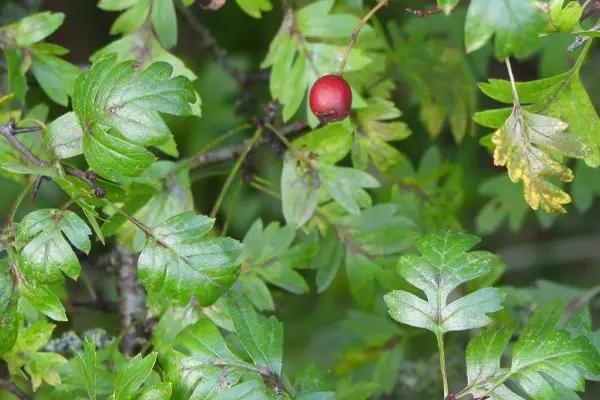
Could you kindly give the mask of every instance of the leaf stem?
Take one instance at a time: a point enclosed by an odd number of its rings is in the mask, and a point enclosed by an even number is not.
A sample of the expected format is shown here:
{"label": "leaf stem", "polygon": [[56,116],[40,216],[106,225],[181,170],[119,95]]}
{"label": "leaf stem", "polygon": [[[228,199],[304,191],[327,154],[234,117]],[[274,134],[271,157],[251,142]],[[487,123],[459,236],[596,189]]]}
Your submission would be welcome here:
{"label": "leaf stem", "polygon": [[447,398],[449,392],[447,376],[446,368],[445,353],[444,342],[444,338],[443,334],[436,334],[437,344],[439,353],[440,367],[441,374],[443,386],[444,398]]}
{"label": "leaf stem", "polygon": [[383,7],[387,5],[389,0],[379,0],[377,4],[363,17],[355,27],[351,34],[350,41],[347,47],[345,52],[344,57],[341,62],[337,73],[340,77],[342,75],[352,49],[356,42],[359,33],[363,27],[376,12]]}
{"label": "leaf stem", "polygon": [[220,207],[225,195],[229,188],[235,176],[239,170],[243,162],[249,153],[261,136],[262,132],[262,128],[257,128],[256,131],[238,158],[235,164],[229,174],[221,190],[210,214],[211,219],[215,217]]}
{"label": "leaf stem", "polygon": [[505,62],[508,72],[511,84],[512,89],[513,99],[514,105],[518,107],[520,104],[519,98],[517,90],[513,73],[511,65],[509,58],[505,58]]}

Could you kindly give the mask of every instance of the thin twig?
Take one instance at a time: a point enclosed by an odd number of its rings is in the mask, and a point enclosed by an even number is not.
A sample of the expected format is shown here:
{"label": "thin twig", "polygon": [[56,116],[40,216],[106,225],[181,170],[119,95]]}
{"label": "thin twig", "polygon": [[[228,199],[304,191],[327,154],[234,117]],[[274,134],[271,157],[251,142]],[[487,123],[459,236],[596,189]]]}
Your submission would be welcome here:
{"label": "thin twig", "polygon": [[211,219],[215,217],[218,211],[226,193],[230,186],[233,181],[233,179],[239,170],[243,162],[261,136],[263,129],[261,128],[257,128],[256,132],[250,140],[245,143],[245,147],[240,154],[235,164],[231,170],[221,190],[210,214]]}
{"label": "thin twig", "polygon": [[28,400],[30,399],[28,395],[17,386],[13,383],[7,380],[0,378],[0,387],[1,387],[7,390],[14,395],[17,399],[22,400]]}
{"label": "thin twig", "polygon": [[338,75],[341,76],[342,75],[351,51],[357,40],[358,35],[362,28],[377,11],[383,7],[387,5],[389,0],[379,0],[377,4],[363,17],[355,27],[351,34],[350,41],[347,47],[343,58],[338,70]]}
{"label": "thin twig", "polygon": [[[191,165],[192,169],[204,167],[210,165],[233,160],[245,149],[248,141],[242,143],[228,146],[210,151],[202,152],[197,156],[194,156],[194,161]],[[284,127],[279,131],[287,136],[292,135],[305,130],[308,126],[307,122],[305,121],[291,124]],[[253,147],[257,147],[268,143],[270,140],[267,135],[263,135]]]}

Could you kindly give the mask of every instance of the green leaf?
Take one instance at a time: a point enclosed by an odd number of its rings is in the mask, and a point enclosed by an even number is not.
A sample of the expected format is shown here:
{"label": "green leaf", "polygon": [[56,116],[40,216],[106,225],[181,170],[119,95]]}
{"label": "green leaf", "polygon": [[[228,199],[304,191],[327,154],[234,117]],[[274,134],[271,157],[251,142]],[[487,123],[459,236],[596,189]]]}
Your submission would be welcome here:
{"label": "green leaf", "polygon": [[0,357],[11,349],[17,338],[19,323],[17,316],[17,306],[18,302],[15,293],[14,280],[10,273],[8,262],[0,258]]}
{"label": "green leaf", "polygon": [[381,267],[371,259],[360,253],[349,250],[346,253],[346,273],[348,280],[351,293],[354,299],[363,307],[371,307],[376,297],[375,286],[375,277],[379,274]]}
{"label": "green leaf", "polygon": [[584,374],[600,374],[600,356],[587,337],[583,336],[573,337],[558,326],[564,307],[559,303],[552,303],[539,308],[529,320],[513,349],[510,368],[500,368],[500,360],[512,333],[509,329],[489,330],[471,340],[466,355],[469,392],[476,397],[490,396],[490,399],[523,399],[504,383],[515,382],[524,393],[534,399],[562,399],[553,383],[557,383],[559,388],[568,392],[584,390]]}
{"label": "green leaf", "polygon": [[68,321],[64,308],[59,299],[48,287],[43,285],[33,286],[26,285],[21,289],[20,294],[25,298],[39,311],[55,321]]}
{"label": "green leaf", "polygon": [[366,193],[362,188],[374,188],[379,187],[379,182],[371,175],[363,171],[346,167],[340,167],[324,164],[320,166],[320,175],[322,179],[324,187],[336,202],[349,212],[356,215],[360,213],[360,197]]}
{"label": "green leaf", "polygon": [[280,227],[279,223],[271,223],[264,229],[261,221],[257,220],[252,226],[246,235],[243,242],[242,265],[242,286],[246,294],[257,308],[263,310],[273,310],[273,301],[267,287],[261,280],[277,286],[292,293],[299,294],[308,292],[309,288],[304,279],[294,268],[304,268],[312,255],[311,249],[306,246],[300,245],[292,246],[296,229],[292,226]]}
{"label": "green leaf", "polygon": [[178,32],[177,25],[177,17],[173,0],[154,0],[152,10],[151,18],[154,29],[160,42],[164,48],[168,49],[175,46],[177,42],[177,36]]}
{"label": "green leaf", "polygon": [[522,181],[525,199],[532,209],[536,210],[541,206],[543,210],[549,213],[565,213],[566,211],[562,205],[571,202],[571,197],[559,187],[548,181],[548,177],[555,177],[565,182],[573,181],[572,171],[557,160],[558,155],[562,155],[575,158],[584,158],[592,152],[582,141],[579,137],[566,132],[568,125],[561,120],[529,112],[516,105],[509,118],[501,128],[494,133],[492,140],[495,146],[494,155],[494,164],[500,166],[506,166],[510,179],[514,182]]}
{"label": "green leaf", "polygon": [[495,255],[482,251],[468,251],[480,241],[478,237],[462,233],[453,233],[446,231],[438,231],[424,236],[415,243],[422,257],[411,255],[403,256],[400,260],[398,269],[403,278],[426,294],[427,301],[403,290],[395,290],[385,295],[384,299],[389,309],[389,314],[398,322],[430,330],[438,336],[450,331],[457,331],[477,328],[487,325],[491,320],[486,314],[500,310],[503,296],[497,288],[484,288],[448,303],[448,295],[463,283],[485,275],[491,271],[494,264],[500,262]]}
{"label": "green leaf", "polygon": [[78,78],[73,99],[73,108],[84,130],[84,154],[91,168],[107,178],[114,179],[120,176],[137,176],[147,168],[154,159],[153,155],[143,147],[162,144],[172,136],[158,112],[176,115],[189,115],[193,114],[192,105],[198,100],[189,80],[182,76],[172,77],[172,68],[169,64],[162,62],[155,63],[140,72],[131,61],[118,63],[115,56],[109,56],[94,63],[88,72]]}
{"label": "green leaf", "polygon": [[96,51],[90,58],[93,63],[111,54],[116,54],[119,61],[133,60],[139,62],[140,60],[136,59],[136,54],[140,41],[148,44],[148,56],[143,59],[141,67],[146,67],[152,63],[162,61],[170,64],[173,68],[173,76],[184,76],[191,80],[195,80],[197,77],[193,71],[188,68],[182,60],[166,50],[162,46],[156,39],[146,37],[143,31],[138,31],[125,36]]}
{"label": "green leaf", "polygon": [[213,228],[214,220],[207,217],[196,215],[192,212],[184,212],[171,218],[147,232],[147,240],[138,262],[139,278],[150,293],[164,293],[170,301],[183,305],[188,303],[193,294],[204,307],[213,303],[234,283],[239,271],[239,264],[236,260],[240,252],[240,244],[233,239],[224,238],[207,239],[203,237]]}
{"label": "green leaf", "polygon": [[272,296],[266,283],[256,274],[242,274],[239,279],[244,294],[259,311],[275,311],[275,305]]}
{"label": "green leaf", "polygon": [[[130,34],[140,29],[145,22],[150,11],[151,1],[149,0],[138,0],[115,19],[110,31],[111,34]],[[129,1],[125,2],[129,4]]]}
{"label": "green leaf", "polygon": [[83,131],[75,113],[69,112],[59,117],[47,125],[44,137],[46,144],[58,158],[63,159],[73,157],[83,153]]}
{"label": "green leaf", "polygon": [[9,47],[16,48],[21,48],[28,47],[35,43],[40,42],[54,32],[62,25],[65,15],[62,13],[43,12],[28,16],[10,25],[0,28],[0,41]]}
{"label": "green leaf", "polygon": [[319,199],[319,189],[321,184],[318,172],[308,165],[302,160],[298,159],[288,151],[284,158],[281,176],[281,194],[283,215],[287,224],[298,228],[305,224],[313,215],[317,207]]}
{"label": "green leaf", "polygon": [[366,158],[354,153],[364,150],[371,158],[379,170],[384,171],[397,164],[404,156],[388,142],[403,140],[409,136],[411,132],[407,125],[399,121],[393,121],[401,117],[401,112],[396,108],[392,102],[379,98],[372,98],[368,100],[368,106],[357,111],[355,142],[354,144],[352,158],[354,166],[361,169],[366,169]]}
{"label": "green leaf", "polygon": [[243,347],[258,368],[261,374],[280,376],[282,371],[283,339],[283,324],[277,320],[274,316],[268,318],[261,315],[256,312],[251,305],[244,301],[231,301],[228,308],[238,337]]}
{"label": "green leaf", "polygon": [[448,16],[457,5],[459,1],[460,0],[439,0],[439,4],[442,8],[445,14]]}
{"label": "green leaf", "polygon": [[578,26],[583,12],[581,5],[576,1],[570,1],[565,4],[565,0],[551,0],[549,4],[550,10],[549,21],[545,32],[570,32]]}
{"label": "green leaf", "polygon": [[523,200],[522,192],[518,185],[512,182],[506,175],[502,174],[483,181],[479,188],[479,193],[487,197],[491,198],[483,207],[477,215],[476,220],[477,231],[483,235],[494,233],[506,219],[509,227],[512,232],[518,231],[522,226],[528,210],[526,203]]}
{"label": "green leaf", "polygon": [[336,276],[343,259],[344,253],[343,248],[337,239],[337,235],[331,230],[322,240],[317,253],[312,261],[312,268],[317,270],[316,282],[317,286],[317,291],[320,293],[324,292],[331,284]]}
{"label": "green leaf", "polygon": [[140,0],[99,0],[97,7],[103,10],[108,11],[121,11],[131,7]]}
{"label": "green leaf", "polygon": [[312,131],[296,139],[292,142],[295,148],[299,150],[305,150],[313,154],[317,155],[319,160],[329,164],[334,164],[342,160],[350,151],[352,144],[352,133],[347,124],[341,123],[336,123],[332,124],[328,124],[321,128]]}
{"label": "green leaf", "polygon": [[145,357],[139,354],[137,355],[120,368],[115,380],[115,386],[113,396],[115,400],[126,400],[134,398],[135,394],[144,382],[148,379],[156,361],[157,353],[153,352]]}
{"label": "green leaf", "polygon": [[263,12],[267,12],[271,10],[272,6],[270,0],[235,0],[241,9],[249,15],[255,18],[261,18]]}
{"label": "green leaf", "polygon": [[171,383],[161,382],[149,387],[142,392],[138,398],[138,400],[167,400],[171,399],[172,393],[172,388]]}
{"label": "green leaf", "polygon": [[573,203],[579,212],[583,213],[588,211],[592,207],[595,197],[600,195],[600,180],[598,175],[599,171],[588,166],[582,161],[578,161],[577,164],[575,173],[577,178],[571,186],[571,190],[573,197]]}
{"label": "green leaf", "polygon": [[75,82],[81,71],[74,65],[70,63],[52,55],[45,54],[38,52],[34,52],[31,69],[36,79],[46,94],[55,102],[63,106],[68,106],[68,96],[73,94]]}
{"label": "green leaf", "polygon": [[28,88],[26,76],[26,72],[29,67],[26,62],[26,57],[23,51],[19,49],[10,49],[8,48],[3,50],[5,54],[8,73],[8,77],[10,89],[14,92],[16,98],[22,102],[24,101]]}
{"label": "green leaf", "polygon": [[[153,164],[140,179],[155,186],[159,182],[158,188],[154,187],[150,190],[146,188],[132,195],[132,199],[125,204],[124,209],[147,226],[156,226],[164,222],[171,217],[186,211],[192,211],[194,207],[189,178],[189,170],[181,169],[177,163],[168,161],[158,161]],[[121,243],[130,245],[134,249],[141,249],[145,240],[143,233],[135,225],[128,223],[122,227],[126,220],[121,214],[115,214],[109,223],[103,225],[103,231],[108,235],[117,234],[117,239]]]}
{"label": "green leaf", "polygon": [[97,362],[95,342],[89,338],[84,341],[83,353],[76,353],[74,360],[77,366],[79,375],[85,386],[89,399],[96,399],[97,375]]}
{"label": "green leaf", "polygon": [[90,229],[81,218],[71,211],[67,210],[47,209],[39,209],[26,215],[18,225],[16,239],[22,246],[19,255],[19,265],[25,279],[32,282],[52,283],[62,281],[61,271],[72,279],[76,279],[80,271],[79,261],[65,237],[78,249],[86,253],[90,250],[91,245],[88,237],[91,233]]}
{"label": "green leaf", "polygon": [[206,317],[202,317],[194,324],[185,329],[177,338],[177,342],[181,344],[188,352],[193,359],[201,364],[210,365],[229,365],[234,366],[237,364],[244,364],[228,347],[218,329],[210,319]]}
{"label": "green leaf", "polygon": [[[531,112],[545,115],[566,121],[569,125],[569,131],[590,147],[592,152],[584,158],[587,164],[593,167],[600,165],[600,137],[596,134],[600,129],[600,119],[594,105],[580,79],[580,66],[585,54],[581,54],[577,64],[569,71],[563,74],[544,79],[516,84],[520,102]],[[480,85],[481,90],[487,95],[504,103],[512,103],[512,89],[509,81],[494,79]],[[494,126],[503,117],[499,117],[494,123],[483,123],[483,125],[495,128],[500,128],[501,124]],[[506,111],[496,110],[502,114]]]}
{"label": "green leaf", "polygon": [[57,369],[60,365],[64,364],[68,361],[59,354],[38,351],[41,347],[45,345],[51,337],[53,330],[55,326],[43,320],[41,320],[31,324],[26,328],[20,330],[16,341],[11,351],[3,356],[7,364],[11,376],[24,376],[23,369],[27,374],[31,381],[31,386],[35,391],[44,381],[51,385],[60,385],[61,379]]}
{"label": "green leaf", "polygon": [[473,73],[463,54],[463,50],[439,39],[432,39],[424,32],[420,34],[414,34],[411,29],[404,32],[395,25],[391,25],[390,30],[394,45],[393,60],[399,71],[406,79],[419,100],[421,107],[419,112],[421,120],[430,136],[434,138],[439,136],[448,122],[452,133],[456,142],[460,142],[465,136],[473,132],[472,115],[477,106],[477,93],[474,86],[475,80]]}
{"label": "green leaf", "polygon": [[522,58],[530,54],[537,44],[539,35],[543,30],[545,23],[543,13],[534,0],[505,0],[501,1],[473,0],[469,5],[465,25],[465,46],[468,53],[480,48],[490,40],[492,35],[496,34],[495,45],[495,55],[497,59],[502,60],[512,55]]}

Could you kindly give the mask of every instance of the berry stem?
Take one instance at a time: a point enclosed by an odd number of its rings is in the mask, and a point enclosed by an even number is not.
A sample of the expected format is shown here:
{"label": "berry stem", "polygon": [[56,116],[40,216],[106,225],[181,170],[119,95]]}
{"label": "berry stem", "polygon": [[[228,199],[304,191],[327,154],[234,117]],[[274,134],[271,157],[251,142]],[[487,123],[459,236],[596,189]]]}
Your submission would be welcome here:
{"label": "berry stem", "polygon": [[337,73],[340,77],[342,75],[351,51],[357,40],[358,35],[362,28],[377,11],[383,7],[387,5],[389,0],[379,0],[377,4],[363,17],[355,27],[351,35],[350,41],[347,47],[345,52],[344,57],[341,62]]}

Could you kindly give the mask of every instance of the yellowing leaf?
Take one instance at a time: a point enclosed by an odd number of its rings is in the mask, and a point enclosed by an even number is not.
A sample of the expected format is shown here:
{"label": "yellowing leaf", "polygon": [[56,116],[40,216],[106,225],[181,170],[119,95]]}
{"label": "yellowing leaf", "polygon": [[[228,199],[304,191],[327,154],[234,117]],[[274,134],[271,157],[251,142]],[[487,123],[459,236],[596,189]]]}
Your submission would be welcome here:
{"label": "yellowing leaf", "polygon": [[566,156],[574,158],[584,158],[592,151],[583,143],[580,138],[565,131],[568,125],[561,120],[529,112],[516,105],[504,125],[493,134],[492,141],[495,145],[494,158],[495,165],[506,166],[510,179],[514,182],[522,181],[525,198],[531,208],[536,210],[541,206],[544,211],[551,213],[565,213],[564,204],[571,202],[571,197],[558,186],[547,179],[553,177],[569,183],[574,177],[572,171],[560,162],[560,156]]}

